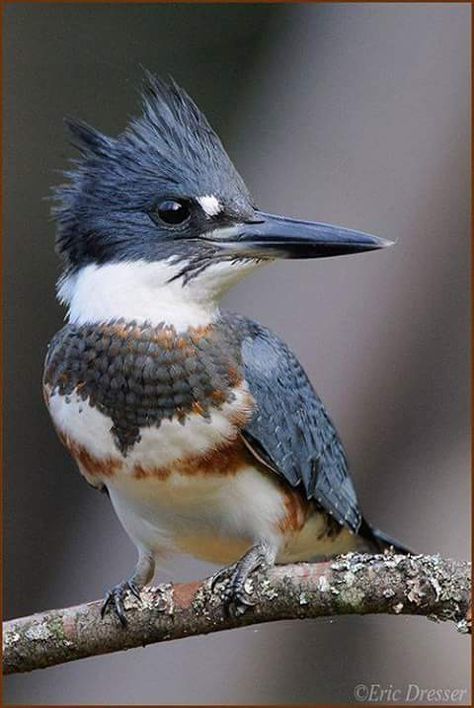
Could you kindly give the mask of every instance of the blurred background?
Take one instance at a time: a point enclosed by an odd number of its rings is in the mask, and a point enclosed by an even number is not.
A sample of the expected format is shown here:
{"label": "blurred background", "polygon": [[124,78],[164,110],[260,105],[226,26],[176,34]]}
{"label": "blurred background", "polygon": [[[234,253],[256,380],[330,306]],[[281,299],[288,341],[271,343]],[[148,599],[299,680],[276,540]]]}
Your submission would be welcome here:
{"label": "blurred background", "polygon": [[[225,304],[274,328],[295,350],[326,403],[346,445],[363,508],[371,521],[418,551],[465,559],[470,553],[469,370],[470,4],[390,3],[263,5],[113,5],[17,3],[4,7],[4,74],[5,452],[4,555],[5,615],[11,617],[95,599],[130,572],[136,553],[106,499],[86,485],[58,441],[43,405],[40,385],[46,342],[62,324],[63,313],[55,301],[54,286],[59,274],[47,196],[72,155],[61,120],[66,114],[82,118],[104,131],[116,135],[137,110],[141,66],[177,78],[205,111],[260,205],[265,210],[357,228],[397,240],[397,246],[382,252],[317,262],[286,262],[263,269],[230,293]],[[450,626],[404,617],[342,617],[329,621],[287,622],[180,641],[75,663],[5,680],[4,699],[6,703],[348,703],[357,683],[469,689],[470,643]],[[199,578],[215,568],[183,557],[158,576],[162,580]]]}

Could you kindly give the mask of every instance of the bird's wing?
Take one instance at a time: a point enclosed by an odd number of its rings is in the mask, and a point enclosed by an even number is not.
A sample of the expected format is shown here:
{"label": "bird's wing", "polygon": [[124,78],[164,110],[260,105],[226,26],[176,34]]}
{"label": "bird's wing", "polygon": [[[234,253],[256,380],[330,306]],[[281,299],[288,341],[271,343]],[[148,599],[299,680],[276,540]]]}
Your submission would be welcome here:
{"label": "bird's wing", "polygon": [[285,478],[293,486],[302,485],[309,499],[313,499],[340,523],[346,525],[353,531],[357,531],[361,523],[361,515],[356,495],[348,470],[348,466],[344,450],[333,425],[302,367],[290,349],[272,332],[251,321],[233,315],[233,326],[246,333],[241,337],[241,356],[246,379],[257,406],[253,417],[242,433],[245,441],[254,454],[268,467]]}

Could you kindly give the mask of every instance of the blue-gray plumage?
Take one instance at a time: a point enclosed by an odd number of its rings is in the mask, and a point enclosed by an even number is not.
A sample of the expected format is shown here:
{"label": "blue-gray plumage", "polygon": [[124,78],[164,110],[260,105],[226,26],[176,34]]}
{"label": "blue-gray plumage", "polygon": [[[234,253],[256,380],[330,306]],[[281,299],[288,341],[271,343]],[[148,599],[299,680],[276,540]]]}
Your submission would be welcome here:
{"label": "blue-gray plumage", "polygon": [[361,516],[355,491],[349,474],[345,453],[334,426],[302,367],[287,345],[269,330],[255,323],[245,322],[242,317],[239,322],[241,329],[245,326],[249,333],[242,342],[242,354],[245,376],[251,392],[257,403],[257,410],[243,432],[251,447],[255,447],[275,473],[283,475],[292,486],[303,488],[308,499],[312,499],[331,514],[341,524],[345,524],[356,533],[361,525]]}
{"label": "blue-gray plumage", "polygon": [[259,210],[207,120],[182,89],[147,74],[142,113],[116,138],[107,137],[83,123],[68,121],[81,157],[66,174],[68,182],[56,189],[57,249],[64,266],[57,295],[68,308],[68,323],[52,340],[45,365],[44,395],[56,429],[89,483],[108,492],[118,517],[139,551],[139,560],[131,578],[110,591],[103,612],[112,607],[125,624],[123,597],[129,590],[135,594],[153,577],[156,559],[173,550],[222,564],[233,561],[234,565],[215,575],[214,582],[227,578],[231,605],[238,610],[252,604],[244,581],[260,565],[325,557],[360,548],[381,551],[391,546],[406,550],[364,521],[350,476],[345,452],[334,427],[302,367],[284,342],[256,322],[219,310],[220,295],[246,273],[277,258],[319,258],[379,249],[389,244],[383,239],[340,227],[272,215]]}

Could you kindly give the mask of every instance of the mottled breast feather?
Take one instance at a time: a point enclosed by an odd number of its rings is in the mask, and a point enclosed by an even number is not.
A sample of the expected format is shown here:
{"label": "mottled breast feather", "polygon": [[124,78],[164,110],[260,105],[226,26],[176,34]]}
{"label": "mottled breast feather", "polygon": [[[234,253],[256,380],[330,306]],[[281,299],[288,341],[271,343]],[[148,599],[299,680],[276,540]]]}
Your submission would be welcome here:
{"label": "mottled breast feather", "polygon": [[240,362],[240,348],[233,328],[209,326],[201,328],[191,328],[179,335],[172,326],[162,324],[158,326],[139,325],[118,320],[104,324],[66,325],[51,341],[45,364],[44,383],[50,392],[66,396],[75,393],[113,420],[112,434],[123,455],[140,439],[140,427],[159,426],[163,419],[176,419],[184,424],[186,416],[193,413],[209,418],[210,410],[234,399],[233,389],[244,379]]}
{"label": "mottled breast feather", "polygon": [[255,406],[252,416],[238,425],[243,439],[255,458],[333,517],[338,522],[357,532],[362,520],[355,491],[350,478],[344,450],[333,425],[299,362],[286,345],[269,330],[241,316],[225,313],[211,325],[178,334],[172,326],[129,323],[119,320],[105,324],[67,325],[52,339],[46,360],[44,382],[49,392],[67,396],[74,392],[111,419],[115,442],[124,455],[140,438],[140,427],[159,426],[164,419],[180,421],[184,426],[188,414],[197,414],[209,419],[213,410],[235,399],[235,388],[245,381]]}

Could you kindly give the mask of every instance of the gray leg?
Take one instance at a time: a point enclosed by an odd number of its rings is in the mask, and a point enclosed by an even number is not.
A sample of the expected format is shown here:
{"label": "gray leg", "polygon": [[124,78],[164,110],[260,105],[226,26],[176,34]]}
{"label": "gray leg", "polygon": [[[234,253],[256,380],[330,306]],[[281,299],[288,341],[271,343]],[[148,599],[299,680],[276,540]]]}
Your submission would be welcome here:
{"label": "gray leg", "polygon": [[222,582],[227,581],[227,586],[223,594],[229,611],[234,611],[237,615],[242,614],[250,607],[255,604],[250,594],[246,588],[246,583],[251,574],[258,569],[265,569],[274,565],[277,549],[273,544],[263,541],[254,546],[236,563],[217,572],[211,580],[211,589],[214,590],[217,584]]}
{"label": "gray leg", "polygon": [[125,615],[124,600],[128,591],[140,600],[140,592],[146,584],[150,582],[153,577],[155,570],[155,561],[153,555],[144,551],[140,551],[139,558],[133,574],[129,579],[120,583],[115,586],[108,592],[101,609],[101,616],[104,617],[109,610],[113,611],[120,621],[123,627],[127,627],[127,620]]}

